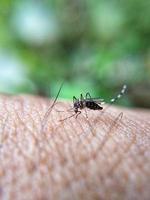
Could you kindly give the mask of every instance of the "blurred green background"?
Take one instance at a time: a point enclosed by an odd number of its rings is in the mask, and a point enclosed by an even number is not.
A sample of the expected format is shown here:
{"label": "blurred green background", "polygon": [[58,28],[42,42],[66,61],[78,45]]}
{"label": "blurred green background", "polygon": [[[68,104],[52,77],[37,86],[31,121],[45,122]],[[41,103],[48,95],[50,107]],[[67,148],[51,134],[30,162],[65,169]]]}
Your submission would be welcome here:
{"label": "blurred green background", "polygon": [[150,107],[150,1],[144,0],[62,0],[1,0],[0,5],[0,93],[28,93],[43,96],[51,97],[56,95],[61,83],[65,81],[60,97],[71,99],[73,95],[78,96],[82,93],[90,92],[92,97],[99,97],[108,100],[119,92],[123,84],[127,84],[128,88],[128,93],[116,104],[122,104],[132,106]]}

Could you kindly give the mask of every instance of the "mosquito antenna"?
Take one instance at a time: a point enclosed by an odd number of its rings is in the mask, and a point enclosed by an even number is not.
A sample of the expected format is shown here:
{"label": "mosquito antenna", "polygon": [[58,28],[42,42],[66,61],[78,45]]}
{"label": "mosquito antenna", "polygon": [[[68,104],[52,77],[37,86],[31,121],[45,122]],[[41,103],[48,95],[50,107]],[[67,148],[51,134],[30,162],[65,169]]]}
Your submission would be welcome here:
{"label": "mosquito antenna", "polygon": [[45,114],[42,121],[41,128],[43,130],[45,124],[48,118],[48,117],[50,114],[52,110],[52,109],[54,106],[57,100],[63,86],[64,82],[63,82],[60,87],[58,92],[51,106],[48,107],[48,109]]}
{"label": "mosquito antenna", "polygon": [[73,117],[74,116],[76,115],[76,113],[68,117],[61,120],[58,120],[61,122]]}

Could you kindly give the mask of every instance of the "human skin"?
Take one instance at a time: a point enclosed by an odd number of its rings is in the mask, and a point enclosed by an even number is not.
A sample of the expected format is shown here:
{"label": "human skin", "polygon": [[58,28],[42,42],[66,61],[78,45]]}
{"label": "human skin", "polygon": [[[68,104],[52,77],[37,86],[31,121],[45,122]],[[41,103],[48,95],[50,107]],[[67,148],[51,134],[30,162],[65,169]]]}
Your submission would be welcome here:
{"label": "human skin", "polygon": [[73,199],[77,200],[84,199],[100,199],[105,200],[114,199],[145,200],[150,198],[150,112],[145,110],[134,110],[110,106],[105,112],[88,110],[87,111],[88,118],[86,118],[84,109],[77,119],[74,117],[63,121],[59,121],[72,114],[72,112],[58,112],[69,109],[71,105],[67,102],[57,103],[53,108],[48,117],[43,120],[44,115],[48,108],[50,102],[46,99],[37,97],[27,96],[1,96],[0,99],[0,199],[26,200],[69,199]]}

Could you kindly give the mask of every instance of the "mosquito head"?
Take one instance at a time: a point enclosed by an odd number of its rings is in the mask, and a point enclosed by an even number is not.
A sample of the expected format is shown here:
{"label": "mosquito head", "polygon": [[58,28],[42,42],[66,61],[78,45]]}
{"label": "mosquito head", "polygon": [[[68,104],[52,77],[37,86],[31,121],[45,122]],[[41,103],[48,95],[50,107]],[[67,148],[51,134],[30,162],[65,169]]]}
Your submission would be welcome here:
{"label": "mosquito head", "polygon": [[77,113],[79,108],[80,108],[80,103],[78,99],[74,102],[74,112]]}

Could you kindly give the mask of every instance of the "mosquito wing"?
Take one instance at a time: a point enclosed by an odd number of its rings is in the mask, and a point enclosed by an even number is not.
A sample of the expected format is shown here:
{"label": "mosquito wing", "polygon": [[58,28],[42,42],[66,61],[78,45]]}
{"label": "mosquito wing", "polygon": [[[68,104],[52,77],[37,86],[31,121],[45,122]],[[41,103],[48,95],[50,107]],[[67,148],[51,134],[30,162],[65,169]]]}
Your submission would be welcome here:
{"label": "mosquito wing", "polygon": [[86,101],[93,101],[98,104],[102,104],[101,105],[105,103],[104,99],[96,98],[87,98]]}

